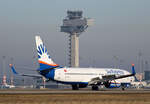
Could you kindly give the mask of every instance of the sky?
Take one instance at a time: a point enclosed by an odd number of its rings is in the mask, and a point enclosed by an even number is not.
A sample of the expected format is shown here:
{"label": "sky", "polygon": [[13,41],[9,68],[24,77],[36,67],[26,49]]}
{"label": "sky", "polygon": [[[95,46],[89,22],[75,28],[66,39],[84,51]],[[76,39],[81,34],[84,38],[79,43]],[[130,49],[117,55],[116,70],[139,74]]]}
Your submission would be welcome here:
{"label": "sky", "polygon": [[[44,42],[51,56],[57,64],[59,64],[63,66],[68,65],[68,34],[60,32],[60,27],[62,24],[62,20],[67,16],[66,11],[69,10],[83,10],[83,17],[89,17],[94,19],[94,25],[88,28],[85,32],[81,34],[80,39],[80,67],[108,67],[106,68],[115,67],[125,69],[129,71],[131,70],[131,63],[135,63],[136,71],[139,71],[138,64],[139,60],[138,53],[141,52],[142,54],[141,60],[150,62],[150,5],[150,0],[0,0],[0,70],[2,70],[3,56],[6,56],[6,71],[9,72],[10,70],[7,64],[11,63],[11,58],[13,58],[13,62],[16,67],[27,67],[34,68],[36,67],[35,63],[38,61],[33,57],[36,55],[35,44],[35,35],[40,35]],[[28,70],[19,68],[18,70],[23,72]]]}

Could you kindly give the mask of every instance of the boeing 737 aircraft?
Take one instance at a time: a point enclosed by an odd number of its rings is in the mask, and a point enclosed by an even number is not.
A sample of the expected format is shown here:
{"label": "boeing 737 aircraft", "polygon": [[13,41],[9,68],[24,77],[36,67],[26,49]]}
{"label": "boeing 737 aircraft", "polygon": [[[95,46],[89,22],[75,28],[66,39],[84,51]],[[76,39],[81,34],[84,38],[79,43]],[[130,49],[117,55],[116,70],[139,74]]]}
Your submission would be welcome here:
{"label": "boeing 737 aircraft", "polygon": [[71,85],[73,90],[77,90],[80,88],[84,88],[88,86],[92,86],[92,90],[98,90],[99,86],[103,85],[107,88],[122,88],[124,91],[124,88],[130,85],[130,83],[134,81],[134,77],[135,73],[134,64],[132,64],[132,73],[129,72],[125,70],[120,69],[104,68],[73,68],[61,67],[53,61],[48,52],[39,35],[35,37],[38,56],[39,69],[37,69],[37,72],[40,73],[36,75],[26,74],[20,74],[16,72],[12,64],[10,64],[10,66],[14,74],[20,75],[23,76],[36,77],[40,78],[44,76],[47,80],[47,81],[51,81],[50,80],[58,82],[58,83],[69,84]]}

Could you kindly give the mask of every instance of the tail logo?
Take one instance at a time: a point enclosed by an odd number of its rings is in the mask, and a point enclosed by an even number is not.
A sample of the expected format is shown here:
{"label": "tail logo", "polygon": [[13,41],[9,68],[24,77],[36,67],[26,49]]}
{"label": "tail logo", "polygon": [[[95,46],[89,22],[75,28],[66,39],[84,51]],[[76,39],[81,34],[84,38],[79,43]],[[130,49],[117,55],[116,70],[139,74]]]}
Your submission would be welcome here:
{"label": "tail logo", "polygon": [[50,58],[50,56],[48,54],[47,50],[44,45],[45,44],[40,44],[38,47],[37,51],[38,53],[38,58],[43,58],[41,57],[45,58],[48,57],[46,58]]}

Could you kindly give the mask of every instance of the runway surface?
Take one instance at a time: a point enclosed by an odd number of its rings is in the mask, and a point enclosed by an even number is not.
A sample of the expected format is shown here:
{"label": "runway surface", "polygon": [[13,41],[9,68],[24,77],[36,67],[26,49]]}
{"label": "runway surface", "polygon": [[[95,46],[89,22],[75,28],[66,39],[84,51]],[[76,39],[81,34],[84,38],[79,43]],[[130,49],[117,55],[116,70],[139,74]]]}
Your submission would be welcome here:
{"label": "runway surface", "polygon": [[96,94],[114,94],[112,93],[116,94],[125,93],[130,94],[135,93],[133,94],[139,93],[143,94],[145,93],[149,93],[150,95],[150,90],[124,90],[126,91],[118,90],[104,90],[100,91],[102,90],[98,91],[86,90],[45,90],[47,89],[39,90],[30,90],[32,89],[24,90],[23,89],[17,90],[19,89],[15,90],[15,89],[13,90],[0,90],[0,94],[89,94],[87,93]]}

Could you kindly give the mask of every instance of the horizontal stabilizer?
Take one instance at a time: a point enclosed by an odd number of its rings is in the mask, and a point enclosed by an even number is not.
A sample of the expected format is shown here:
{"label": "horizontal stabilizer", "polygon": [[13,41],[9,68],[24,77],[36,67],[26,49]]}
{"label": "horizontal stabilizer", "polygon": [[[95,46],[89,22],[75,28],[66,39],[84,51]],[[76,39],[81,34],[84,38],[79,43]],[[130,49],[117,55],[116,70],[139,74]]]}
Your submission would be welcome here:
{"label": "horizontal stabilizer", "polygon": [[12,64],[9,64],[10,67],[12,71],[15,75],[24,76],[32,77],[37,78],[42,78],[42,76],[37,74],[19,74],[15,69]]}

